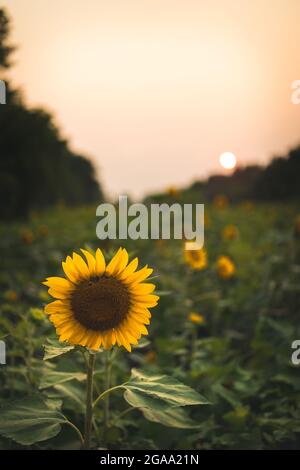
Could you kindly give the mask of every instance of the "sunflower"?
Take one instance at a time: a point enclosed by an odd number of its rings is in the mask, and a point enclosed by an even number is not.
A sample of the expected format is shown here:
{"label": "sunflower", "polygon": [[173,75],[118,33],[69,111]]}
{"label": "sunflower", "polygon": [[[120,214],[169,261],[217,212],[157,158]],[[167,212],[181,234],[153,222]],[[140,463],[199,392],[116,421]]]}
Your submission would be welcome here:
{"label": "sunflower", "polygon": [[235,266],[231,259],[227,256],[220,256],[217,261],[217,272],[220,278],[224,279],[228,279],[234,276],[235,272]]}
{"label": "sunflower", "polygon": [[188,317],[189,321],[190,321],[195,324],[200,325],[204,324],[205,323],[205,319],[203,315],[194,312],[190,312],[189,316]]}
{"label": "sunflower", "polygon": [[84,346],[97,351],[101,346],[105,349],[109,349],[114,345],[123,346],[130,352],[132,344],[137,344],[141,336],[149,334],[146,327],[150,322],[151,315],[149,309],[157,305],[159,297],[153,294],[156,285],[143,282],[154,271],[147,266],[137,271],[138,258],[133,259],[129,264],[129,257],[126,249],[120,248],[107,266],[101,249],[97,249],[95,256],[85,250],[81,249],[85,259],[77,253],[67,257],[62,264],[66,277],[50,277],[43,283],[49,287],[48,293],[57,300],[45,306],[45,310],[55,327],[60,341],[66,341],[71,344]]}
{"label": "sunflower", "polygon": [[184,253],[185,262],[194,269],[197,270],[201,270],[207,267],[207,254],[206,250],[202,248],[203,249],[191,250],[185,250]]}
{"label": "sunflower", "polygon": [[222,232],[222,233],[224,240],[234,240],[238,238],[239,236],[239,232],[238,228],[234,225],[232,224],[227,224],[229,225],[225,226]]}
{"label": "sunflower", "polygon": [[227,208],[229,204],[229,200],[228,200],[227,196],[220,194],[221,195],[216,195],[213,201],[213,204],[216,209],[221,210],[225,209]]}

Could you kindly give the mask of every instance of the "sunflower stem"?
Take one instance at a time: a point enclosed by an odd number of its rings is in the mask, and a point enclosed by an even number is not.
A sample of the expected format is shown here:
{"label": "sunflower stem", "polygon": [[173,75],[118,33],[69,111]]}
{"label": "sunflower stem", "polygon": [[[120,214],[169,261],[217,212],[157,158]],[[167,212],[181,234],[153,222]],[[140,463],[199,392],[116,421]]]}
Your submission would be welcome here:
{"label": "sunflower stem", "polygon": [[95,359],[95,355],[90,353],[89,352],[89,357],[87,369],[87,377],[86,400],[86,405],[85,424],[84,445],[84,449],[89,450],[90,448],[91,435],[93,415],[93,378]]}
{"label": "sunflower stem", "polygon": [[122,383],[124,384],[117,385],[105,391],[97,397],[97,398],[94,402],[93,406],[96,407],[96,406],[100,400],[102,400],[106,395],[110,393],[114,390],[124,388],[127,382]]}
{"label": "sunflower stem", "polygon": [[[111,385],[111,374],[112,364],[110,352],[111,351],[107,350],[105,356],[105,390],[106,390],[110,389]],[[104,425],[105,429],[107,429],[109,425],[110,404],[110,397],[108,393],[104,401]]]}

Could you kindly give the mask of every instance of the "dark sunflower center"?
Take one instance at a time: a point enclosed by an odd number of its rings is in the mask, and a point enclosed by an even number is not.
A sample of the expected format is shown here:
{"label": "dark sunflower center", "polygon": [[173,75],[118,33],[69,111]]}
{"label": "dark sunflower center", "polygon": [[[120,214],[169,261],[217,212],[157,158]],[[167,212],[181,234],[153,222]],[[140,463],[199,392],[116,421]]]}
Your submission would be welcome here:
{"label": "dark sunflower center", "polygon": [[81,282],[77,287],[72,296],[71,301],[72,310],[77,321],[87,328],[98,331],[104,331],[118,326],[124,320],[128,313],[130,305],[130,299],[128,289],[117,279],[104,277],[99,279],[93,279]]}

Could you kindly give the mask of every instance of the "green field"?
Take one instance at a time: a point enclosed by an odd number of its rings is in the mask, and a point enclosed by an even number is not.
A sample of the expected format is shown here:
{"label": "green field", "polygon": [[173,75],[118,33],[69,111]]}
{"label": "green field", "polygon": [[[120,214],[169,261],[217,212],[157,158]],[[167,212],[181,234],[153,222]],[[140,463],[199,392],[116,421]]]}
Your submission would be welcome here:
{"label": "green field", "polygon": [[[207,268],[197,271],[185,263],[182,241],[125,241],[122,245],[128,249],[131,257],[138,256],[142,267],[146,263],[154,268],[155,283],[161,297],[158,306],[153,309],[149,333],[131,353],[120,347],[109,354],[100,351],[96,356],[95,393],[100,393],[107,388],[127,381],[133,368],[143,372],[146,377],[158,377],[157,391],[165,379],[158,378],[166,373],[169,396],[135,394],[119,387],[100,401],[94,412],[92,448],[125,449],[246,449],[298,448],[300,441],[300,369],[291,362],[292,342],[300,338],[300,239],[294,233],[295,218],[300,211],[296,206],[260,205],[245,208],[243,204],[221,209],[206,207],[205,247],[207,251]],[[63,206],[42,214],[32,214],[29,222],[0,225],[1,262],[0,267],[1,299],[0,338],[6,342],[7,365],[0,365],[0,405],[2,409],[0,427],[0,448],[78,449],[81,444],[76,430],[66,419],[83,429],[85,405],[85,376],[84,351],[74,350],[67,352],[61,350],[53,327],[42,307],[51,300],[42,282],[47,276],[62,276],[61,262],[67,255],[84,248],[91,250],[101,247],[109,259],[119,246],[119,242],[101,242],[97,239],[95,207],[68,209]],[[192,405],[193,392],[186,388],[183,392],[192,400],[177,408],[171,400],[181,394],[176,380],[196,391],[211,404]],[[221,254],[228,256],[234,264],[236,273],[229,279],[219,278],[215,263]],[[237,227],[233,239],[225,239],[223,230],[229,223]],[[57,356],[43,361],[45,342],[48,353]],[[35,421],[28,411],[34,403]],[[26,396],[28,409],[21,414]],[[189,317],[192,311],[200,316]]]}

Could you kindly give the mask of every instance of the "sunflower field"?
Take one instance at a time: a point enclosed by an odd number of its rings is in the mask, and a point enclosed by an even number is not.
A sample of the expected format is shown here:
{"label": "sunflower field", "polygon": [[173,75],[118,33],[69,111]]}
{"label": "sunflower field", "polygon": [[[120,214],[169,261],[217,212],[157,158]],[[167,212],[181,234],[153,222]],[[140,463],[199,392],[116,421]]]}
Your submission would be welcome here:
{"label": "sunflower field", "polygon": [[[119,241],[98,241],[95,231],[95,207],[68,209],[62,206],[42,214],[32,213],[28,223],[1,224],[1,297],[0,338],[6,349],[6,364],[0,364],[1,395],[0,445],[1,449],[216,449],[291,449],[299,447],[300,433],[300,370],[291,360],[293,342],[300,338],[299,316],[300,306],[300,231],[297,206],[254,205],[250,203],[231,206],[216,203],[205,207],[205,248],[199,252],[185,252],[183,242],[178,240],[125,240],[120,251]],[[107,310],[118,305],[120,315],[127,315],[126,327],[122,317],[113,321],[103,317],[96,327],[104,332],[95,339],[91,331],[93,324],[80,322],[80,313],[94,301],[94,280],[105,268],[108,273],[96,294],[104,299],[107,288],[113,300],[106,305]],[[69,311],[65,299],[71,284],[75,290]],[[129,314],[126,295],[129,289],[134,300]],[[81,275],[85,279],[74,288]],[[82,289],[88,292],[82,301]],[[98,320],[87,315],[90,322]]]}

